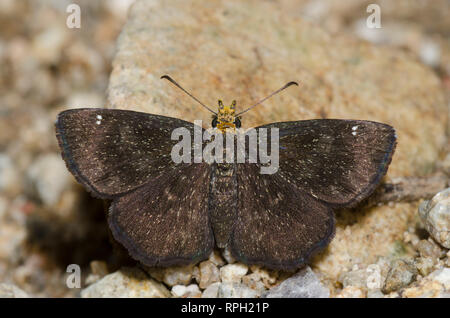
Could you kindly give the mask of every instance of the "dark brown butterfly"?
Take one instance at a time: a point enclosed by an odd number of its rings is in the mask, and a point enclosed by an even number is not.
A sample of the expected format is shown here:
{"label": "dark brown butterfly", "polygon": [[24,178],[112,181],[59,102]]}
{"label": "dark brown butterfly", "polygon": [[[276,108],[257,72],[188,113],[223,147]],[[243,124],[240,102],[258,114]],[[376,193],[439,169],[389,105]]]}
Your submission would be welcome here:
{"label": "dark brown butterfly", "polygon": [[[56,130],[63,157],[69,170],[82,185],[96,197],[112,200],[108,217],[109,225],[115,239],[125,247],[133,258],[149,266],[171,266],[198,262],[208,257],[215,245],[221,248],[228,247],[236,259],[246,264],[257,264],[276,269],[294,269],[307,262],[311,255],[326,246],[333,237],[335,225],[333,210],[354,205],[371,194],[386,172],[396,145],[396,131],[389,125],[370,121],[326,119],[274,123],[260,127],[279,129],[279,170],[273,174],[260,174],[260,163],[174,163],[171,157],[171,150],[178,141],[170,139],[173,129],[184,127],[194,133],[194,124],[179,119],[133,111],[93,108],[68,110],[59,114],[56,124]],[[212,125],[220,129],[240,127],[240,114],[234,115],[235,103],[227,108],[219,101],[219,112],[214,115]],[[291,81],[268,97],[295,83]],[[163,76],[174,84],[183,89],[168,76]],[[204,104],[188,93],[192,97],[207,108]]]}

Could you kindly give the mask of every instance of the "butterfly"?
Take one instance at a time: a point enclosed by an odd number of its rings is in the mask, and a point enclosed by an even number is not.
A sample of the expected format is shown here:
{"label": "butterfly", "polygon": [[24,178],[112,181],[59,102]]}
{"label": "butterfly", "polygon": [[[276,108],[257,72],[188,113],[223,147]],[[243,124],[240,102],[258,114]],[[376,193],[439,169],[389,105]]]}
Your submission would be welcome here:
{"label": "butterfly", "polygon": [[[238,261],[248,264],[256,264],[275,269],[289,270],[303,266],[312,255],[327,246],[335,232],[334,210],[354,206],[372,193],[386,173],[396,146],[396,134],[394,128],[387,124],[362,120],[320,119],[271,123],[256,128],[277,128],[279,133],[279,168],[274,174],[260,174],[261,163],[245,162],[241,163],[173,162],[171,150],[178,141],[171,138],[173,130],[182,127],[193,133],[196,128],[194,124],[180,119],[127,110],[87,108],[66,110],[59,114],[55,125],[62,156],[70,172],[95,197],[112,201],[108,214],[108,223],[114,238],[125,247],[133,258],[145,265],[162,267],[195,263],[208,258],[214,247],[227,248]],[[297,83],[291,82],[242,112],[236,114],[236,101],[226,107],[220,100],[218,112],[212,110],[183,88],[169,76],[164,77],[214,114],[211,126],[222,132],[240,128],[242,114],[284,89]]]}

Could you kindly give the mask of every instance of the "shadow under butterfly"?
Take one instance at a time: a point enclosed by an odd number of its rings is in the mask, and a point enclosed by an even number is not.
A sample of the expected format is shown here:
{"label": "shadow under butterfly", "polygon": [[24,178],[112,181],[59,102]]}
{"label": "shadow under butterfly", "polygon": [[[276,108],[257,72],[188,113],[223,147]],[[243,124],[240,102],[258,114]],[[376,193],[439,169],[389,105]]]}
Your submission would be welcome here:
{"label": "shadow under butterfly", "polygon": [[[228,247],[236,259],[247,264],[257,264],[274,269],[292,270],[305,264],[313,254],[326,246],[334,236],[335,224],[333,210],[353,206],[370,195],[386,173],[396,146],[396,136],[394,128],[386,124],[361,120],[322,119],[273,123],[258,128],[279,128],[279,170],[273,174],[260,174],[260,163],[174,163],[171,157],[172,147],[179,141],[170,139],[173,129],[184,127],[193,133],[195,124],[179,119],[133,111],[91,108],[66,110],[60,113],[56,122],[56,132],[63,158],[72,174],[95,197],[112,200],[108,216],[109,226],[115,239],[125,247],[133,258],[148,266],[168,266],[194,263],[208,258],[215,244],[220,248]],[[239,114],[235,114],[235,102],[226,108],[220,100],[218,113],[214,112],[165,74],[162,78],[168,80],[213,113],[212,126],[223,131],[240,127],[240,115],[286,88],[297,83],[291,82]]]}

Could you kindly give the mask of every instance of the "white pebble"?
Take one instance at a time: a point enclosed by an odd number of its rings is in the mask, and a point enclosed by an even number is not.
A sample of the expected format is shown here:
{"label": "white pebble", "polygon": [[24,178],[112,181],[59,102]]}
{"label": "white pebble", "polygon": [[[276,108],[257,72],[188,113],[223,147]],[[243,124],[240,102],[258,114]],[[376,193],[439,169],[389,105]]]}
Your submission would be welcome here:
{"label": "white pebble", "polygon": [[247,274],[248,268],[246,265],[238,263],[234,264],[229,264],[224,266],[220,268],[220,275],[222,282],[240,282],[242,277]]}

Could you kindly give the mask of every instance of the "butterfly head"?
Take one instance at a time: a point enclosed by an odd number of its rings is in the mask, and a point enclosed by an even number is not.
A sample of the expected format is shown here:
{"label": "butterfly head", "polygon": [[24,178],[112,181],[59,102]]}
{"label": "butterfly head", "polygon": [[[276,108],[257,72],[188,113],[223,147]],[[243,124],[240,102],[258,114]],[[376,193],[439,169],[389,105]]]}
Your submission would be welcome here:
{"label": "butterfly head", "polygon": [[237,128],[241,127],[240,117],[236,117],[236,111],[235,113],[236,106],[236,102],[234,99],[230,106],[225,106],[220,99],[218,102],[218,112],[213,117],[212,123],[212,127],[219,129],[223,133],[230,130],[234,131]]}
{"label": "butterfly head", "polygon": [[218,113],[215,112],[203,103],[190,93],[180,86],[177,82],[167,75],[163,75],[160,79],[166,79],[204,107],[204,108],[213,113],[212,127],[219,129],[222,133],[226,133],[228,131],[235,131],[235,129],[241,127],[240,115],[248,111],[266,100],[276,94],[280,92],[288,87],[292,85],[298,85],[298,83],[291,81],[258,102],[237,114],[236,114],[235,110],[236,106],[236,100],[233,101],[230,106],[225,106],[221,100],[218,101]]}

